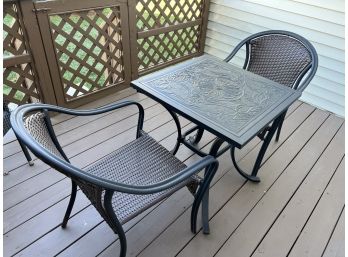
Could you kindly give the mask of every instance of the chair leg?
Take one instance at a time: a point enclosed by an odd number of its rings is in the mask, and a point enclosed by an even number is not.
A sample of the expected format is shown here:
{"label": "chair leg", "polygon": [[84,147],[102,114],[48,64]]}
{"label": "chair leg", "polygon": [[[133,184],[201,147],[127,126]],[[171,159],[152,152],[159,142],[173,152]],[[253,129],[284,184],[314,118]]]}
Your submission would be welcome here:
{"label": "chair leg", "polygon": [[207,190],[204,195],[202,201],[202,222],[203,232],[204,234],[208,234],[210,233],[209,224],[209,190]]}
{"label": "chair leg", "polygon": [[34,162],[32,160],[31,155],[30,155],[28,150],[26,146],[22,143],[20,139],[17,138],[17,139],[22,150],[28,162],[29,166],[33,166],[34,164]]}
{"label": "chair leg", "polygon": [[191,217],[191,230],[194,235],[197,231],[197,219],[199,207],[202,201],[204,201],[204,207],[202,202],[202,213],[204,216],[202,217],[204,225],[203,229],[205,234],[209,233],[208,214],[208,205],[209,195],[208,191],[210,186],[210,182],[211,182],[216,172],[217,168],[218,165],[213,165],[215,166],[209,168],[209,171],[206,171],[203,182],[200,186],[196,195],[195,198],[194,202],[192,206]]}
{"label": "chair leg", "polygon": [[[206,168],[204,177],[203,182],[199,188],[197,193],[192,207],[191,218],[191,231],[196,234],[198,208],[202,201],[202,216],[203,234],[209,234],[209,190],[210,184],[218,168],[218,163],[215,163]],[[216,138],[209,152],[209,155],[216,157],[219,149],[224,142],[221,138]],[[201,132],[202,137],[204,130],[200,128],[197,134]]]}
{"label": "chair leg", "polygon": [[126,257],[127,246],[126,237],[125,233],[113,209],[112,204],[112,200],[113,192],[108,190],[106,190],[104,198],[104,206],[106,213],[106,214],[109,218],[109,224],[113,230],[118,236],[120,241],[120,257]]}
{"label": "chair leg", "polygon": [[70,198],[68,206],[61,226],[63,227],[61,228],[66,228],[67,223],[69,219],[76,197],[77,189],[77,183],[72,180],[71,179],[72,183],[72,189]]}

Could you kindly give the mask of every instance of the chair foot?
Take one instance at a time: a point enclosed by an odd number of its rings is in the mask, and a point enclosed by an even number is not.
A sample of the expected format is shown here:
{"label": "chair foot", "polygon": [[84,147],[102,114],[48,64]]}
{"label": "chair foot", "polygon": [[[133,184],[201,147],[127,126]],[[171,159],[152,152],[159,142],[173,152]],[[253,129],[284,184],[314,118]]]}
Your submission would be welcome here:
{"label": "chair foot", "polygon": [[34,162],[32,160],[28,162],[29,166],[33,166],[34,164]]}

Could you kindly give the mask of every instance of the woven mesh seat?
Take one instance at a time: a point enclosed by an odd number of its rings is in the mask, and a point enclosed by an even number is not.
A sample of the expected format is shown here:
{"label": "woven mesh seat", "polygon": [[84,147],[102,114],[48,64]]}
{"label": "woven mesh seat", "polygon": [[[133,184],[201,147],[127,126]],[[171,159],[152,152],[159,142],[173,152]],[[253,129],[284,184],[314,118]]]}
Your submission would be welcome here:
{"label": "woven mesh seat", "polygon": [[[174,156],[165,148],[158,143],[148,135],[144,135],[110,154],[86,169],[86,171],[99,177],[131,185],[150,185],[162,181],[167,178],[172,176],[185,168],[187,166]],[[114,209],[121,223],[125,223],[136,215],[174,192],[191,181],[185,181],[172,188],[155,194],[141,195],[128,194],[115,192],[112,201]]]}

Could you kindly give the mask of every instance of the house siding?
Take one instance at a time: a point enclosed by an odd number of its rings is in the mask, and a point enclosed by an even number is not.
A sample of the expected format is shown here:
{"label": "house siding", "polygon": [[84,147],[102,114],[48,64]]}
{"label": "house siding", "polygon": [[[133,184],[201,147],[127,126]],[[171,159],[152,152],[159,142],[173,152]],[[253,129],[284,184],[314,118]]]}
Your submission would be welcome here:
{"label": "house siding", "polygon": [[[262,31],[272,29],[286,30],[294,32],[301,35],[309,40],[317,50],[319,59],[319,66],[316,75],[301,97],[302,101],[309,103],[315,106],[332,112],[340,116],[344,116],[344,105],[345,73],[344,64],[345,60],[344,43],[345,38],[344,23],[344,0],[281,0],[211,0],[210,7],[205,52],[224,59],[240,41],[250,35]],[[243,62],[244,54],[241,50],[234,59],[233,63],[239,65]]]}

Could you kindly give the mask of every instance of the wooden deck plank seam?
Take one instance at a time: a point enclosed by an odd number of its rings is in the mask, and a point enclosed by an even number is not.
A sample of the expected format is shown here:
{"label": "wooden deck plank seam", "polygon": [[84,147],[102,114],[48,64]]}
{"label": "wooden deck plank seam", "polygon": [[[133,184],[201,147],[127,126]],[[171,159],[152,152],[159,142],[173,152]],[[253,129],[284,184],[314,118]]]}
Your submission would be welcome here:
{"label": "wooden deck plank seam", "polygon": [[[271,225],[267,230],[262,238],[255,248],[250,256],[252,256],[260,245],[261,243],[268,233],[272,228],[275,222],[277,222],[278,218],[280,217],[284,210],[288,205],[288,203],[292,200],[294,196],[298,191],[301,186],[306,179],[313,168],[317,163],[320,159],[329,145],[332,141],[334,137],[338,132],[340,130],[337,130],[335,134],[317,159],[310,169],[310,170],[304,177],[293,193],[287,201],[286,203],[276,217]],[[334,171],[326,185],[317,202],[311,212],[305,224],[306,224],[309,219],[315,208],[319,202],[329,184],[336,172],[341,162],[344,158],[343,156],[341,160],[339,163],[338,163]],[[300,230],[302,231],[305,226]],[[341,124],[340,129],[342,126]]]}
{"label": "wooden deck plank seam", "polygon": [[[265,195],[266,194],[268,190],[267,190],[263,196],[257,201],[249,212],[244,217],[241,221],[230,234],[226,239],[220,246],[216,252],[217,253],[220,251],[233,234],[239,227],[253,210]],[[273,182],[269,188],[274,185],[274,184],[279,178],[283,172],[291,163],[298,155],[308,142],[320,128],[328,118],[330,116],[328,115],[320,125],[314,132],[306,142],[297,153],[286,166],[283,170],[277,177]],[[305,119],[307,120],[309,116]]]}
{"label": "wooden deck plank seam", "polygon": [[[327,188],[332,180],[332,179],[336,173],[338,168],[344,160],[346,158],[343,156],[341,160],[336,167],[335,171],[334,172],[327,183],[327,184],[324,189],[315,205],[307,219],[300,232],[296,238],[287,254],[287,256],[290,254],[293,248],[297,242],[299,238],[307,224],[315,210],[323,196],[326,191]],[[328,244],[336,226],[338,222],[340,217],[344,210],[344,205],[337,220],[333,230],[332,231],[329,239],[326,245],[322,254],[323,255]]]}
{"label": "wooden deck plank seam", "polygon": [[338,225],[341,218],[344,218],[345,206],[344,204],[342,208],[342,209],[338,218],[332,231],[332,233],[331,233],[327,243],[325,247],[321,256],[322,257],[323,257],[327,250],[330,243],[330,241],[331,241],[335,231],[336,231],[337,228],[338,230]]}
{"label": "wooden deck plank seam", "polygon": [[[328,115],[317,129],[314,131],[310,137],[296,154],[286,166],[283,170],[271,184],[262,196],[258,201],[243,219],[233,231],[228,238],[220,247],[216,254],[220,251],[229,240],[232,236],[234,233],[248,217],[250,214],[258,204],[266,195],[268,191],[272,188],[282,175],[284,172],[299,155],[304,149],[310,141],[316,134],[327,120],[329,119],[330,115]],[[320,158],[321,154],[322,155],[329,144],[329,142],[328,142],[324,149],[321,152],[310,169],[311,170],[315,164]],[[330,142],[331,142],[334,136],[334,134],[330,140]],[[287,201],[285,206],[287,205],[289,201]],[[335,133],[335,135],[338,131],[338,128]],[[279,217],[279,213],[278,212],[277,218]],[[262,239],[265,237],[263,235]],[[299,188],[298,186],[296,190]],[[283,211],[284,207],[283,209],[280,211]],[[269,231],[270,227],[267,231]],[[274,223],[273,221],[272,226]],[[261,241],[259,243],[263,241],[261,240]],[[258,247],[254,248],[257,249],[257,248]]]}

